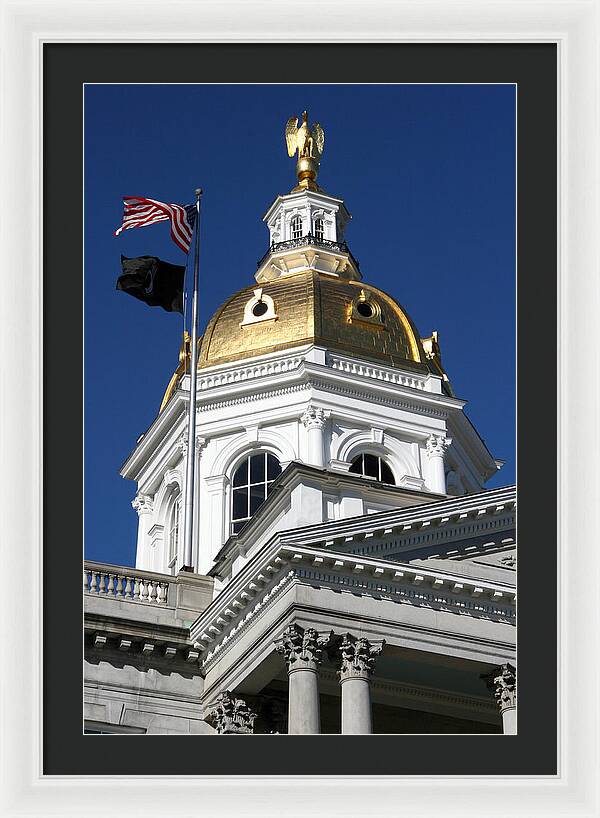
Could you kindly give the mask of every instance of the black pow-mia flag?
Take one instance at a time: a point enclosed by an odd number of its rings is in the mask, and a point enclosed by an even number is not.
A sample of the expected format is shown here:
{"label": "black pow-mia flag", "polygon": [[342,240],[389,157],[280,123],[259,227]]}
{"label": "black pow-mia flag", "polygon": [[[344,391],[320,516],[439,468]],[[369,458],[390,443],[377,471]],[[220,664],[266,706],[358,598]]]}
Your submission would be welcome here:
{"label": "black pow-mia flag", "polygon": [[127,293],[151,306],[160,306],[167,311],[183,313],[183,295],[185,271],[184,266],[170,264],[152,256],[145,256],[130,258],[121,255],[122,275],[117,279],[116,289]]}

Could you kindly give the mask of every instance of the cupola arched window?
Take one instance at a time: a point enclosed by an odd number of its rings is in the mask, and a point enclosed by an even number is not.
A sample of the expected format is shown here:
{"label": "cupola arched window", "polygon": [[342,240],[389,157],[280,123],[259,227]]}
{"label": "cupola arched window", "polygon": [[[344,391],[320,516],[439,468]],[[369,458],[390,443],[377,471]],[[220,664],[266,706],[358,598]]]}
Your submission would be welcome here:
{"label": "cupola arched window", "polygon": [[322,218],[317,218],[315,221],[314,231],[315,235],[315,239],[318,241],[324,241],[324,222]]}
{"label": "cupola arched window", "polygon": [[391,469],[387,463],[379,456],[368,453],[361,453],[353,459],[349,472],[363,476],[373,478],[383,483],[395,485],[395,480]]}
{"label": "cupola arched window", "polygon": [[179,536],[181,512],[181,495],[178,493],[173,500],[170,511],[168,522],[168,567],[173,575],[176,573],[176,567]]}
{"label": "cupola arched window", "polygon": [[298,214],[292,218],[291,223],[291,238],[296,239],[301,238],[303,234],[303,224],[302,219]]}
{"label": "cupola arched window", "polygon": [[273,454],[266,452],[251,453],[239,464],[234,473],[232,481],[232,506],[231,529],[232,533],[237,533],[256,512],[268,496],[271,485],[282,470],[279,461]]}

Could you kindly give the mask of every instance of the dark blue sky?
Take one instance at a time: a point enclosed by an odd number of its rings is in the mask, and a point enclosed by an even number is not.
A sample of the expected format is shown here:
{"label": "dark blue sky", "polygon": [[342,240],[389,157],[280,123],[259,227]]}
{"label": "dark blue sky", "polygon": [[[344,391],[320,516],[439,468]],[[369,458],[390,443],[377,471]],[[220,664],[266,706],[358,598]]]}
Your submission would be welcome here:
{"label": "dark blue sky", "polygon": [[268,232],[261,219],[276,194],[288,192],[295,183],[294,161],[287,157],[283,135],[286,119],[308,108],[310,120],[322,123],[327,138],[318,181],[327,192],[343,198],[353,217],[345,236],[366,280],[390,293],[404,306],[424,336],[438,329],[444,363],[458,397],[468,400],[467,413],[492,452],[507,463],[488,487],[515,481],[515,95],[514,86],[440,85],[289,86],[281,85],[92,85],[85,88],[85,557],[127,566],[134,562],[137,516],[130,504],[136,485],[119,477],[118,469],[155,416],[177,360],[182,328],[180,316],[149,307],[114,289],[121,256],[156,255],[173,263],[185,263],[185,256],[171,240],[165,223],[112,236],[122,217],[122,195],[138,195],[184,204],[192,202],[195,187],[204,188],[201,236],[201,331],[219,304],[235,291],[252,283],[257,262],[268,246]]}

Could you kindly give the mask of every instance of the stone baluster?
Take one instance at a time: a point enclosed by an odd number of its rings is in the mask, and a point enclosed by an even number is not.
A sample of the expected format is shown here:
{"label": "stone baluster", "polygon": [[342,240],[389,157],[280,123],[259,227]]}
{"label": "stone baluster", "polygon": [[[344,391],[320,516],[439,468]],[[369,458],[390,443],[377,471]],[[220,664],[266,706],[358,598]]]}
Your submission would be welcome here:
{"label": "stone baluster", "polygon": [[115,575],[111,574],[107,574],[107,578],[106,593],[112,596],[114,595],[115,587]]}
{"label": "stone baluster", "polygon": [[320,734],[320,711],[318,681],[318,671],[323,655],[323,651],[331,642],[332,632],[320,634],[313,628],[306,629],[294,624],[287,627],[282,636],[275,644],[276,650],[283,655],[287,665],[289,685],[288,734]]}
{"label": "stone baluster", "polygon": [[372,734],[372,714],[370,688],[370,682],[377,656],[381,653],[386,641],[371,642],[363,638],[358,638],[346,632],[342,638],[339,648],[341,659],[341,665],[339,673],[341,688],[342,710],[342,734]]}
{"label": "stone baluster", "polygon": [[147,602],[149,594],[148,593],[148,583],[146,579],[142,577],[140,580],[140,598],[143,602]]}
{"label": "stone baluster", "polygon": [[308,461],[310,465],[322,468],[325,464],[324,443],[324,432],[327,415],[322,408],[309,405],[301,416],[301,421],[307,431],[308,439]]}
{"label": "stone baluster", "polygon": [[446,483],[445,476],[444,457],[448,447],[452,444],[452,439],[442,434],[432,434],[427,438],[426,445],[426,450],[430,463],[430,471],[429,488],[434,492],[441,494],[446,494]]}
{"label": "stone baluster", "polygon": [[169,587],[167,583],[161,582],[159,586],[159,595],[157,601],[161,604],[166,604],[168,595],[168,587]]}
{"label": "stone baluster", "polygon": [[234,698],[229,691],[223,691],[217,698],[214,704],[208,710],[205,720],[214,727],[219,734],[252,734],[254,722],[257,717],[250,709],[244,700],[240,698]]}
{"label": "stone baluster", "polygon": [[89,588],[89,574],[86,568],[83,571],[83,588],[84,592],[87,592]]}
{"label": "stone baluster", "polygon": [[133,599],[139,599],[140,597],[140,593],[141,589],[140,586],[140,581],[139,577],[135,577],[133,580]]}
{"label": "stone baluster", "polygon": [[99,572],[99,581],[98,594],[106,594],[106,587],[107,575],[103,572]]}
{"label": "stone baluster", "polygon": [[503,728],[503,733],[513,735],[517,733],[516,714],[517,695],[516,678],[516,667],[510,663],[506,663],[494,669],[491,673],[482,676],[488,687],[493,693],[502,718]]}

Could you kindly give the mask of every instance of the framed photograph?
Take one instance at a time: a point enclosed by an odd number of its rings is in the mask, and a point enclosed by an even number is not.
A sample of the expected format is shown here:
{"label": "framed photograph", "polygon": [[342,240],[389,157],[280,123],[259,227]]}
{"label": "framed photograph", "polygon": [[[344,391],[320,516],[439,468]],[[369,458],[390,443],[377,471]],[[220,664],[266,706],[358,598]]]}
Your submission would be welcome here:
{"label": "framed photograph", "polygon": [[115,10],[118,39],[98,30],[90,9],[76,7],[68,18],[16,4],[5,5],[4,146],[10,207],[5,206],[6,269],[14,269],[2,321],[6,383],[4,499],[10,575],[29,577],[6,588],[3,624],[13,666],[3,673],[5,814],[95,814],[108,785],[133,815],[155,802],[209,815],[301,813],[297,785],[322,814],[360,814],[375,798],[380,814],[397,814],[397,803],[435,815],[441,796],[451,812],[485,809],[494,813],[599,814],[593,775],[598,729],[592,684],[597,638],[591,521],[597,483],[597,351],[580,340],[598,305],[597,283],[591,276],[597,257],[597,29],[594,8],[573,4],[475,4],[460,32],[451,5],[376,7],[349,20],[336,2],[293,24],[285,10],[251,11],[235,3],[199,10],[154,8],[143,26],[131,5]]}

